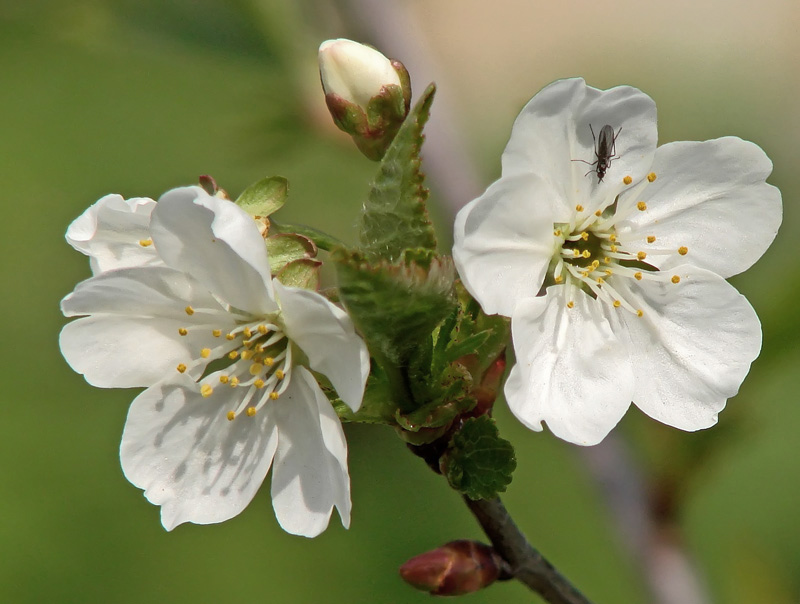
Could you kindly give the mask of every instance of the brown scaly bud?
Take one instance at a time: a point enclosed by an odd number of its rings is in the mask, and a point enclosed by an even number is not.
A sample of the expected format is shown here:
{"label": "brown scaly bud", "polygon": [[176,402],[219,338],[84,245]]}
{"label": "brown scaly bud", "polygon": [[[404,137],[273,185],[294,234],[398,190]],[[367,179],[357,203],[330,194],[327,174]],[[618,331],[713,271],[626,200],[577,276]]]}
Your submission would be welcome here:
{"label": "brown scaly bud", "polygon": [[450,596],[472,593],[486,587],[496,581],[510,578],[508,564],[489,546],[475,541],[457,540],[448,543],[438,548],[414,557],[400,567],[400,576],[408,583],[419,590],[426,591],[433,595]]}

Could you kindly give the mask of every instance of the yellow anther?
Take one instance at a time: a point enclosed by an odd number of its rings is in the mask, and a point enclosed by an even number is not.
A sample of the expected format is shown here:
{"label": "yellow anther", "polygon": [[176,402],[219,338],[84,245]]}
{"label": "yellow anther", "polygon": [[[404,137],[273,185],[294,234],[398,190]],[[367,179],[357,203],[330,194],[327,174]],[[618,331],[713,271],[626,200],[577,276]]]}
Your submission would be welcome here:
{"label": "yellow anther", "polygon": [[273,391],[273,392],[270,393],[269,398],[272,400],[277,400],[279,397],[278,393]]}
{"label": "yellow anther", "polygon": [[284,379],[285,375],[285,373],[281,370],[276,370],[274,374],[277,379],[280,380]]}
{"label": "yellow anther", "polygon": [[259,389],[264,387],[265,383],[264,380],[260,379],[258,379],[254,381],[254,386]]}
{"label": "yellow anther", "polygon": [[571,300],[567,302],[566,306],[571,309],[572,308],[574,307],[574,301],[571,301]]}
{"label": "yellow anther", "polygon": [[176,368],[179,373],[183,373],[187,370],[187,366],[185,364],[181,363],[179,364],[178,364]]}
{"label": "yellow anther", "polygon": [[228,355],[229,359],[234,360],[239,356],[239,354],[237,350],[234,350],[228,353]]}
{"label": "yellow anther", "polygon": [[257,411],[255,407],[248,407],[246,411],[247,416],[252,417],[254,417],[256,415]]}
{"label": "yellow anther", "polygon": [[636,313],[638,317],[642,317],[644,313],[643,312],[641,309],[638,309],[636,312]]}
{"label": "yellow anther", "polygon": [[559,229],[557,229],[553,231],[554,236],[558,237],[562,235],[562,231]]}
{"label": "yellow anther", "polygon": [[595,212],[595,216],[600,217],[602,214],[602,210],[598,210]]}
{"label": "yellow anther", "polygon": [[185,309],[186,314],[191,316],[192,315],[193,315],[195,311],[194,310],[191,306],[186,306]]}
{"label": "yellow anther", "polygon": [[651,235],[652,236],[647,236],[647,242],[649,243],[653,243],[656,241],[656,237]]}
{"label": "yellow anther", "polygon": [[592,260],[591,266],[593,270],[598,268],[600,263],[600,261],[598,260],[594,260],[593,262]]}
{"label": "yellow anther", "polygon": [[605,283],[605,281],[603,277],[598,277],[595,282],[601,285],[604,283]]}
{"label": "yellow anther", "polygon": [[241,358],[244,360],[249,360],[254,356],[254,352],[250,350],[246,350],[241,352]]}
{"label": "yellow anther", "polygon": [[639,261],[644,260],[647,256],[646,252],[640,251],[637,253],[637,257]]}
{"label": "yellow anther", "polygon": [[606,264],[610,264],[611,263],[611,259],[607,256],[603,258],[603,262]]}
{"label": "yellow anther", "polygon": [[638,272],[634,273],[634,278],[637,280],[641,280],[642,278],[642,274],[641,272]]}
{"label": "yellow anther", "polygon": [[253,350],[257,353],[262,353],[264,350],[264,346],[259,344],[260,345],[256,345]]}
{"label": "yellow anther", "polygon": [[671,279],[671,282],[675,284],[679,283],[681,279],[680,278],[678,275],[674,275]]}
{"label": "yellow anther", "polygon": [[688,252],[688,248],[684,246],[680,246],[682,247],[679,247],[678,252],[680,255],[686,255]]}
{"label": "yellow anther", "polygon": [[274,363],[274,358],[270,357],[267,357],[263,359],[264,366],[265,365],[269,367],[273,365]]}
{"label": "yellow anther", "polygon": [[185,336],[188,334],[188,330],[185,328],[182,327],[178,329],[178,331],[179,335],[184,336]]}
{"label": "yellow anther", "polygon": [[588,250],[583,250],[582,255],[582,257],[587,259],[591,257],[591,252]]}
{"label": "yellow anther", "polygon": [[614,253],[618,251],[618,247],[616,245],[612,245],[610,248],[610,250],[613,254]]}
{"label": "yellow anther", "polygon": [[235,412],[231,411],[229,411],[226,415],[226,416],[229,421],[233,421],[235,418]]}
{"label": "yellow anther", "polygon": [[229,376],[223,374],[219,376],[219,381],[224,384],[228,383],[229,379]]}
{"label": "yellow anther", "polygon": [[609,235],[609,241],[612,242],[612,243],[617,241],[617,237],[616,234],[613,234]]}
{"label": "yellow anther", "polygon": [[582,205],[578,204],[575,208],[577,212],[581,212],[584,211],[584,207]]}
{"label": "yellow anther", "polygon": [[623,183],[626,185],[630,185],[632,182],[632,177],[628,175],[626,175],[623,179]]}
{"label": "yellow anther", "polygon": [[210,396],[213,392],[213,388],[208,384],[203,384],[200,391],[202,396],[206,398]]}
{"label": "yellow anther", "polygon": [[257,329],[260,334],[265,335],[268,333],[268,329],[267,329],[266,325],[261,324],[259,325],[258,325]]}
{"label": "yellow anther", "polygon": [[145,239],[139,240],[139,245],[143,247],[149,247],[153,243],[152,239],[148,238],[149,239]]}
{"label": "yellow anther", "polygon": [[588,232],[584,231],[585,232],[582,232],[580,236],[581,236],[582,240],[587,241],[589,237],[589,236]]}
{"label": "yellow anther", "polygon": [[647,175],[647,180],[651,183],[655,181],[657,177],[657,175],[653,172],[652,172]]}
{"label": "yellow anther", "polygon": [[647,208],[647,204],[643,201],[639,201],[637,204],[637,209],[640,211],[645,211]]}
{"label": "yellow anther", "polygon": [[243,332],[246,338],[251,338],[252,336],[252,332],[249,327],[245,327],[243,330]]}
{"label": "yellow anther", "polygon": [[621,305],[621,301],[619,300],[615,300],[613,301],[613,305],[615,308],[619,308]]}
{"label": "yellow anther", "polygon": [[563,282],[563,276],[561,275],[557,275],[559,276],[555,276],[554,279],[555,283],[559,284]]}
{"label": "yellow anther", "polygon": [[220,337],[222,333],[222,330],[218,329],[214,329],[213,331],[212,329],[212,335],[215,337]]}
{"label": "yellow anther", "polygon": [[254,376],[259,374],[262,370],[263,368],[264,367],[260,364],[255,363],[251,365],[249,369],[249,373]]}
{"label": "yellow anther", "polygon": [[576,258],[581,256],[581,254],[580,250],[576,249],[573,249],[573,254]]}
{"label": "yellow anther", "polygon": [[585,270],[580,272],[580,275],[586,278],[589,277],[589,273],[590,274],[588,270]]}
{"label": "yellow anther", "polygon": [[211,353],[211,349],[209,348],[203,348],[200,353],[202,358],[209,358],[209,357]]}
{"label": "yellow anther", "polygon": [[229,333],[225,335],[226,339],[230,341],[234,340],[236,336],[234,334],[230,333]]}
{"label": "yellow anther", "polygon": [[613,274],[613,273],[612,269],[606,269],[605,268],[604,273],[609,276]]}
{"label": "yellow anther", "polygon": [[229,382],[229,386],[233,388],[237,387],[239,384],[239,379],[235,376],[234,376],[230,378]]}

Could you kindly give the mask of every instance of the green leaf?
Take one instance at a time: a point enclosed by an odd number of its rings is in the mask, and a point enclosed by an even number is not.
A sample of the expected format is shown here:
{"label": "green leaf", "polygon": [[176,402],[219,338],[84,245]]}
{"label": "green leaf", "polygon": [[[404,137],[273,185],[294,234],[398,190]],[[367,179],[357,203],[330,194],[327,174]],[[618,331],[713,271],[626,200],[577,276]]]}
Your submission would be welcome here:
{"label": "green leaf", "polygon": [[474,500],[494,498],[510,484],[516,465],[514,449],[510,442],[500,437],[493,419],[485,415],[467,419],[459,431],[453,436],[448,450],[442,460],[443,472],[453,488]]}
{"label": "green leaf", "polygon": [[430,361],[424,368],[414,361],[424,354],[431,341],[431,334],[438,324],[454,310],[456,303],[453,287],[454,269],[450,258],[436,258],[426,269],[413,262],[390,263],[385,261],[370,264],[362,253],[340,249],[331,256],[337,269],[339,295],[353,321],[363,336],[371,353],[384,368],[390,380],[397,404],[406,411],[413,410],[417,405],[410,387],[409,368],[414,367],[416,380],[420,372],[430,374]]}
{"label": "green leaf", "polygon": [[280,233],[278,234],[269,236],[265,241],[268,253],[271,274],[275,275],[289,263],[295,260],[306,258],[315,258],[318,252],[317,247],[311,239],[302,235],[295,233]]}
{"label": "green leaf", "polygon": [[398,260],[407,248],[436,249],[435,233],[427,214],[426,203],[429,191],[423,185],[424,178],[420,170],[420,150],[423,140],[422,131],[428,117],[436,86],[430,84],[404,122],[382,160],[378,174],[373,182],[361,219],[360,236],[361,248],[371,260],[377,259]]}
{"label": "green leaf", "polygon": [[322,262],[314,259],[306,258],[302,258],[288,263],[277,273],[276,278],[285,285],[295,287],[317,291],[319,285],[319,272]]}
{"label": "green leaf", "polygon": [[288,192],[288,181],[282,177],[269,177],[256,182],[245,189],[235,202],[252,216],[259,217],[266,217],[279,209],[284,205]]}

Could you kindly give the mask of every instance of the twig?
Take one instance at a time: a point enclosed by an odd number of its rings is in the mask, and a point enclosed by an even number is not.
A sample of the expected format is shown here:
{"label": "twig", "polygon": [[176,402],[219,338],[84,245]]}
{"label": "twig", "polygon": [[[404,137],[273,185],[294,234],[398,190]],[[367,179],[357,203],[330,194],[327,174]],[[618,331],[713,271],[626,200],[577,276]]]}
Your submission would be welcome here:
{"label": "twig", "polygon": [[552,604],[590,604],[589,600],[545,558],[530,544],[514,522],[500,499],[486,500],[474,500],[464,497],[464,501],[478,521],[497,552],[509,563],[514,577],[542,596],[544,600]]}

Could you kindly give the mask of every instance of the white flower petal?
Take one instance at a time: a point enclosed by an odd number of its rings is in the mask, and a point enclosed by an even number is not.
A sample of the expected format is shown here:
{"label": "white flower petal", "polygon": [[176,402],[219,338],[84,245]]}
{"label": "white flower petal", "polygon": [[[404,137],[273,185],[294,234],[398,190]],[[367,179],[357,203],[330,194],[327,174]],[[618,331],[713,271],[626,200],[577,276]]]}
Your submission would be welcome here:
{"label": "white flower petal", "polygon": [[[83,375],[90,384],[99,387],[126,387],[149,386],[175,372],[178,364],[198,359],[202,348],[215,345],[211,325],[204,328],[191,328],[211,321],[214,328],[226,330],[234,325],[234,319],[193,279],[168,267],[154,267],[123,269],[98,275],[79,284],[62,302],[62,311],[66,316],[89,315],[66,325],[60,335],[61,352],[72,368]],[[203,371],[204,363],[194,367],[190,374],[195,375]],[[188,304],[196,310],[190,317],[185,311]],[[189,328],[186,336],[179,336],[179,328]]]}
{"label": "white flower petal", "polygon": [[[657,141],[656,108],[652,99],[638,89],[624,86],[602,91],[588,86],[580,78],[555,81],[535,95],[523,109],[515,121],[509,142],[502,156],[502,177],[528,173],[537,174],[559,193],[563,209],[555,222],[567,222],[578,202],[594,211],[593,203],[615,195],[623,189],[622,178],[629,174],[636,183],[646,175],[651,164]],[[593,163],[596,159],[590,124],[596,136],[607,123],[617,132],[622,129],[616,141],[615,155],[605,179],[600,183],[589,165],[577,160]]]}
{"label": "white flower petal", "polygon": [[282,309],[282,317],[288,337],[301,348],[308,358],[311,368],[327,376],[343,401],[355,411],[360,407],[370,366],[368,351],[363,341],[356,333],[349,316],[318,293],[308,290],[285,286],[276,279],[273,285]]}
{"label": "white flower petal", "polygon": [[[93,386],[105,388],[147,387],[176,372],[179,363],[186,363],[199,357],[199,352],[211,339],[211,334],[191,332],[185,337],[178,337],[178,329],[186,325],[177,319],[130,317],[123,318],[110,315],[95,315],[78,319],[64,326],[60,334],[59,343],[62,354],[72,369],[81,374]],[[190,375],[202,373],[205,363],[194,368]]]}
{"label": "white flower petal", "polygon": [[253,417],[243,416],[229,422],[226,415],[245,394],[245,388],[233,389],[222,386],[208,398],[201,396],[195,383],[183,375],[172,380],[153,386],[138,396],[132,403],[124,430],[120,452],[121,462],[126,479],[145,491],[145,495],[150,502],[161,507],[162,523],[167,531],[184,522],[203,524],[222,522],[240,513],[253,498],[269,470],[278,442],[278,436],[270,408],[263,408]]}
{"label": "white flower petal", "polygon": [[232,306],[256,314],[266,314],[277,309],[272,290],[268,258],[265,244],[253,219],[232,202],[210,196],[201,187],[184,187],[169,191],[160,198],[151,220],[151,233],[157,250],[167,265],[190,275],[205,285],[207,289]]}
{"label": "white flower petal", "polygon": [[455,221],[453,256],[463,283],[473,296],[478,299],[486,313],[511,316],[517,300],[538,295],[551,258],[555,252],[554,215],[549,203],[556,195],[542,180],[532,174],[521,174],[513,177],[504,177],[492,184],[484,194],[460,210]]}
{"label": "white flower petal", "polygon": [[279,431],[279,445],[273,468],[272,489],[273,507],[281,527],[289,533],[310,537],[318,535],[327,527],[333,507],[336,506],[345,527],[349,526],[350,510],[349,477],[346,467],[346,447],[341,426],[327,399],[309,372],[300,366],[293,370],[291,385],[274,405],[275,420]]}
{"label": "white flower petal", "polygon": [[66,317],[99,313],[124,316],[184,318],[189,321],[185,310],[188,304],[196,310],[227,315],[222,306],[205,289],[202,285],[187,275],[167,267],[151,267],[122,269],[98,275],[79,283],[73,291],[61,301],[61,310]]}
{"label": "white flower petal", "polygon": [[[772,163],[759,146],[735,137],[726,137],[703,142],[675,142],[657,148],[653,170],[659,176],[640,197],[647,202],[647,211],[637,212],[621,225],[620,240],[631,247],[647,252],[653,247],[666,253],[648,253],[648,262],[663,269],[687,263],[710,270],[726,278],[746,270],[760,258],[774,239],[782,218],[780,190],[764,182],[772,170]],[[682,246],[689,248],[685,257],[676,252]],[[657,237],[653,245],[646,242],[647,236]]]}
{"label": "white flower petal", "polygon": [[[578,289],[569,290],[563,286],[549,287],[545,296],[519,302],[512,318],[512,333],[517,362],[506,383],[505,394],[510,408],[517,418],[531,429],[541,430],[541,422],[545,421],[552,432],[560,438],[579,445],[593,445],[599,443],[621,419],[629,407],[634,389],[633,376],[628,355],[602,314],[601,304]],[[575,301],[573,309],[565,307],[569,300]]]}
{"label": "white flower petal", "polygon": [[619,313],[626,336],[636,380],[633,402],[651,417],[676,428],[693,431],[714,425],[728,398],[736,394],[761,346],[760,324],[754,310],[745,298],[722,278],[708,271],[685,265],[670,271],[682,279],[679,284],[643,280],[636,286],[628,288],[628,283],[614,281],[614,285],[631,303],[635,298],[644,315],[640,318],[630,313]]}
{"label": "white flower petal", "polygon": [[150,237],[149,230],[150,215],[157,202],[147,198],[137,198],[125,199],[115,193],[103,197],[91,206],[69,226],[66,235],[66,241],[77,250],[89,256],[93,274],[120,268],[163,264],[153,245],[147,244]]}

